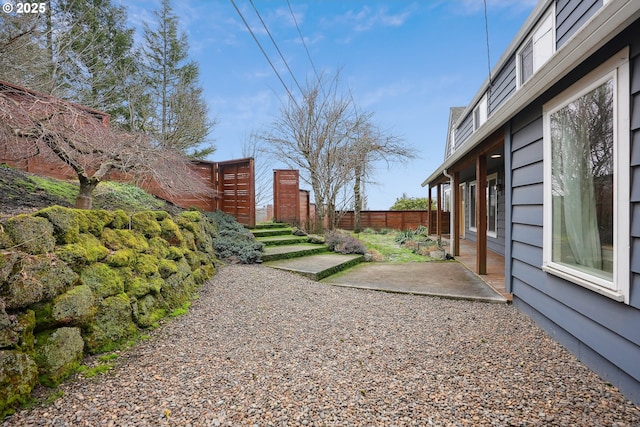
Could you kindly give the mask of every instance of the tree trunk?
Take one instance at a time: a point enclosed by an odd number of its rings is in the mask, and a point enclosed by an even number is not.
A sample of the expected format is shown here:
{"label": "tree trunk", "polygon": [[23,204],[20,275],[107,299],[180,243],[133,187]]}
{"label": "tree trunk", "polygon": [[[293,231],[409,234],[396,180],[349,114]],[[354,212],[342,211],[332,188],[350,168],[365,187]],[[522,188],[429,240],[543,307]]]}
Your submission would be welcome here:
{"label": "tree trunk", "polygon": [[75,203],[75,207],[79,209],[84,209],[88,210],[92,209],[92,195],[94,190],[100,181],[96,179],[90,178],[83,176],[79,176],[80,187],[78,196]]}

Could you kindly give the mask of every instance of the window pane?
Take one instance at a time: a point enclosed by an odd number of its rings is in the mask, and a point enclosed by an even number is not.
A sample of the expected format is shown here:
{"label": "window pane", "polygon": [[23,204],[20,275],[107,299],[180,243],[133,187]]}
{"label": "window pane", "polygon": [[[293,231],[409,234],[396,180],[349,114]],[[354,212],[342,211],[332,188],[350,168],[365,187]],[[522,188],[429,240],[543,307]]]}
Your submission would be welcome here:
{"label": "window pane", "polygon": [[469,189],[469,223],[471,228],[476,228],[476,187],[475,182],[474,184],[470,184]]}
{"label": "window pane", "polygon": [[520,56],[521,76],[521,84],[525,82],[532,76],[533,72],[533,42],[531,39],[525,46],[521,52]]}
{"label": "window pane", "polygon": [[487,188],[488,195],[487,200],[487,213],[488,217],[487,222],[487,231],[489,232],[496,233],[497,229],[497,208],[498,204],[497,195],[497,178],[493,178],[489,180],[488,179]]}
{"label": "window pane", "polygon": [[552,261],[609,280],[613,279],[613,177],[613,125],[614,121],[613,98],[613,79],[605,83],[550,115],[552,164]]}

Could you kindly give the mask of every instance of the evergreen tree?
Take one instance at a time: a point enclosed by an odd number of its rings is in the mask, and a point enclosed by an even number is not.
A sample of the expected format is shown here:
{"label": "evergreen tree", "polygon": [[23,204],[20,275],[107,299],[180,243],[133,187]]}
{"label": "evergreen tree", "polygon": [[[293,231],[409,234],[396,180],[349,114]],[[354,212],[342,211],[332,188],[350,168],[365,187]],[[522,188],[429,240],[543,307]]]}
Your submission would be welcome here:
{"label": "evergreen tree", "polygon": [[151,123],[156,141],[161,147],[174,148],[194,158],[203,158],[215,151],[214,145],[206,138],[215,123],[208,119],[207,108],[199,81],[199,68],[197,63],[188,59],[188,41],[186,35],[178,29],[178,18],[174,13],[169,0],[163,0],[160,8],[154,12],[155,19],[155,29],[144,23],[144,47],[147,84],[153,101]]}

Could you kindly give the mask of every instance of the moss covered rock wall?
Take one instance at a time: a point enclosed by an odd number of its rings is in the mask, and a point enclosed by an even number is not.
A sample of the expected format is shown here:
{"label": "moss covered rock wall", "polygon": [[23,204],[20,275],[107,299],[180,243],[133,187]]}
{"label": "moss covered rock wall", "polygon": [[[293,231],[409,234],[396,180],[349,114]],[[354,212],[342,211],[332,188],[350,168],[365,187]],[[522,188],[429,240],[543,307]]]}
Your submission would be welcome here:
{"label": "moss covered rock wall", "polygon": [[190,300],[200,285],[215,273],[213,239],[217,231],[215,222],[198,212],[185,212],[174,217],[165,212],[149,211],[129,215],[123,211],[85,211],[54,206],[29,215],[21,215],[10,218],[0,225],[0,418],[14,410],[27,399],[37,382],[55,387],[76,369],[84,353],[98,353],[111,350]]}

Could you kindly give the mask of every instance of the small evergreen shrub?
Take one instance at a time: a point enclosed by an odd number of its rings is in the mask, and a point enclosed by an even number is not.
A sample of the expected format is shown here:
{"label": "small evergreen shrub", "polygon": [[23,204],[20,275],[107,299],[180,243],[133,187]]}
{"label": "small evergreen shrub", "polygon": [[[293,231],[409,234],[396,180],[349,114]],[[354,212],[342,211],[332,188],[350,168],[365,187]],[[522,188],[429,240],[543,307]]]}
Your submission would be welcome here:
{"label": "small evergreen shrub", "polygon": [[325,243],[330,251],[346,254],[366,254],[366,247],[362,242],[349,234],[344,232],[333,230],[325,233]]}
{"label": "small evergreen shrub", "polygon": [[214,250],[218,259],[226,261],[237,262],[244,264],[250,264],[258,262],[261,258],[264,244],[257,241],[253,235],[243,226],[236,221],[234,217],[218,210],[213,213],[207,213],[207,216],[213,219],[218,224],[218,232],[213,241]]}

